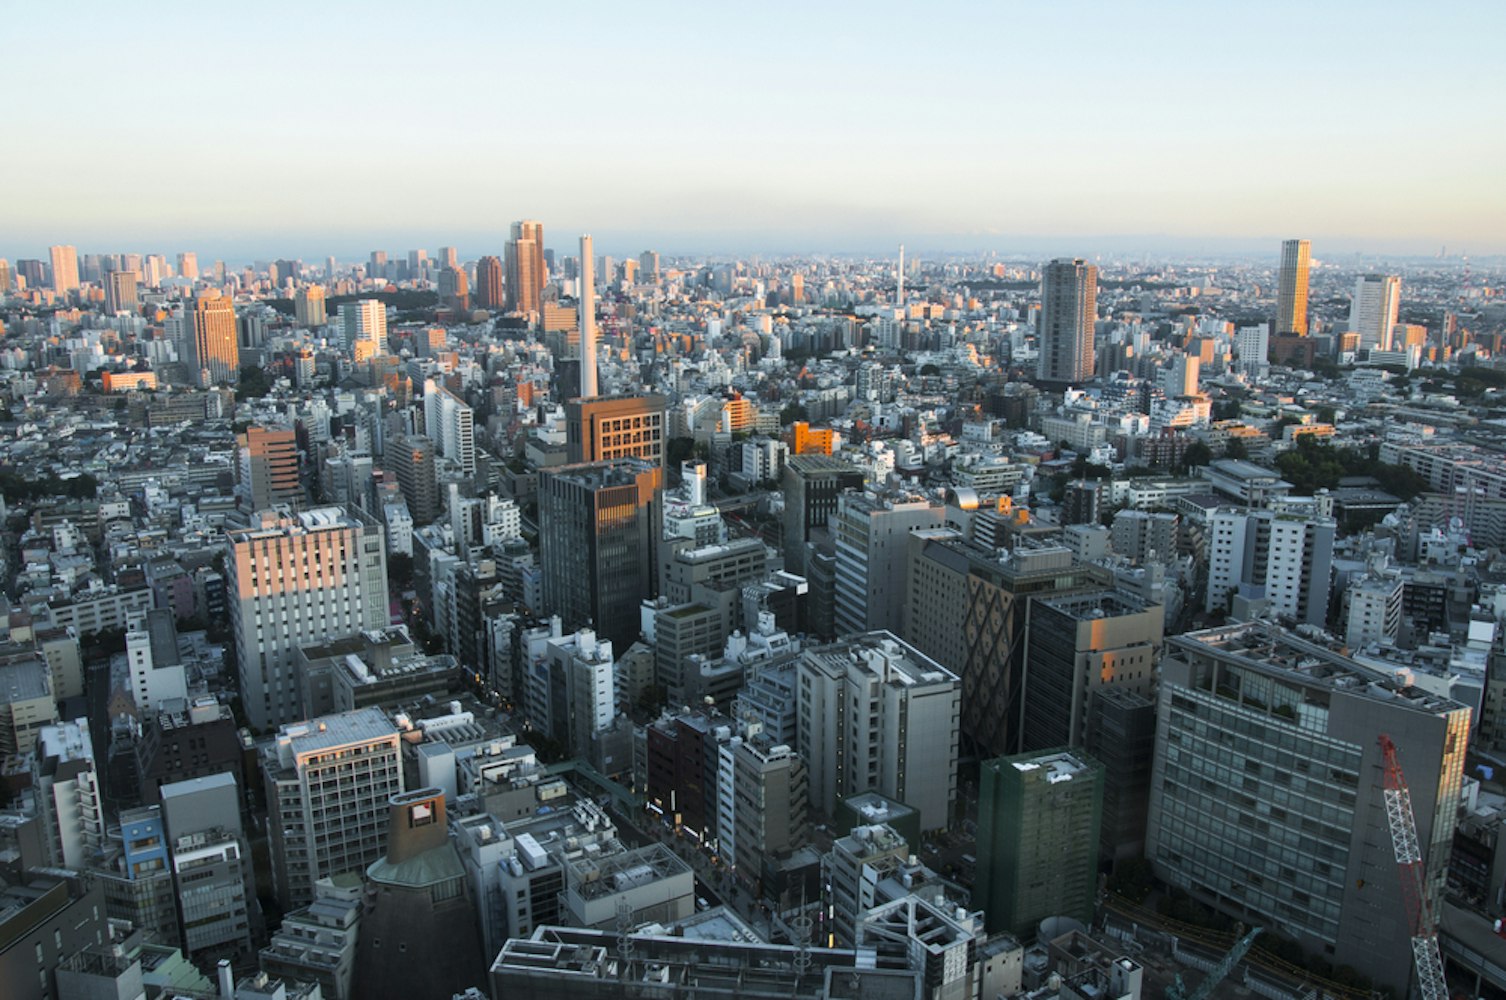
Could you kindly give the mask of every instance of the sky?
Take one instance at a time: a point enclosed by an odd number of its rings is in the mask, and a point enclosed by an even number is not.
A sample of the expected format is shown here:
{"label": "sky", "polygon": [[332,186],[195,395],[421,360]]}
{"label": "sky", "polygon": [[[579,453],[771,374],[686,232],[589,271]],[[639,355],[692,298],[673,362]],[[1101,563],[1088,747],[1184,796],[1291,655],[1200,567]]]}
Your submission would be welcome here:
{"label": "sky", "polygon": [[1280,238],[1311,237],[1315,253],[1506,253],[1506,66],[1493,41],[1506,36],[1506,2],[1262,1],[1257,3],[843,2],[553,2],[138,4],[83,2],[8,4],[0,87],[8,97],[0,155],[0,256],[45,258],[47,245],[70,242],[84,252],[195,250],[211,258],[363,256],[370,250],[456,245],[464,256],[500,252],[512,219],[542,219],[548,245],[567,252],[580,232],[593,232],[598,253],[866,252],[904,243],[921,251],[1276,252]]}

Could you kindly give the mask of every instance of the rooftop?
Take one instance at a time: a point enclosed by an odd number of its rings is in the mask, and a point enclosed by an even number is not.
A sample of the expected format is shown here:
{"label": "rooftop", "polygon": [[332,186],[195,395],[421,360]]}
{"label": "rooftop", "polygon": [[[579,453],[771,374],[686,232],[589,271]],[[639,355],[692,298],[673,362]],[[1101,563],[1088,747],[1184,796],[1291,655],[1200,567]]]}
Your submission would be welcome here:
{"label": "rooftop", "polygon": [[288,744],[294,754],[308,754],[348,744],[397,737],[398,729],[380,709],[372,707],[344,713],[323,716],[313,720],[287,724],[281,727],[276,738],[278,744]]}

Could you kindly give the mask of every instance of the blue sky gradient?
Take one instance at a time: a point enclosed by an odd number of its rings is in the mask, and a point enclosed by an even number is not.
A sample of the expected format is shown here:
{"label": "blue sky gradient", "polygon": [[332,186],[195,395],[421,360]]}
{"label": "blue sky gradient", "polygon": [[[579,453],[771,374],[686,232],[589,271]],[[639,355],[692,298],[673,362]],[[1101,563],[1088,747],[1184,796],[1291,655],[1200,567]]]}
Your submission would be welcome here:
{"label": "blue sky gradient", "polygon": [[553,247],[591,230],[603,251],[861,251],[905,243],[937,249],[1095,248],[1095,241],[1153,251],[1258,249],[1291,234],[1312,237],[1315,253],[1506,252],[1505,62],[1493,48],[1506,33],[1506,3],[1027,4],[1001,0],[979,3],[633,3],[22,4],[9,9],[0,81],[10,98],[0,173],[0,256],[40,256],[56,241],[89,250],[196,250],[214,256],[361,254],[370,249],[453,244],[469,255],[499,250],[511,219],[541,218]]}

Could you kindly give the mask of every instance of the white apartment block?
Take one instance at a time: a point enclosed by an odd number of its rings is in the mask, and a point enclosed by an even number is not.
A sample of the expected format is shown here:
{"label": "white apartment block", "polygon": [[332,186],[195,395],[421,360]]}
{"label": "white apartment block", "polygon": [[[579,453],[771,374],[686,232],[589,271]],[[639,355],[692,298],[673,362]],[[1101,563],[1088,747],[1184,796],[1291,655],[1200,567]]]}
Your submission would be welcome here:
{"label": "white apartment block", "polygon": [[475,454],[472,408],[447,388],[433,379],[427,379],[424,385],[425,434],[434,442],[438,453],[458,466],[467,477],[475,474]]}

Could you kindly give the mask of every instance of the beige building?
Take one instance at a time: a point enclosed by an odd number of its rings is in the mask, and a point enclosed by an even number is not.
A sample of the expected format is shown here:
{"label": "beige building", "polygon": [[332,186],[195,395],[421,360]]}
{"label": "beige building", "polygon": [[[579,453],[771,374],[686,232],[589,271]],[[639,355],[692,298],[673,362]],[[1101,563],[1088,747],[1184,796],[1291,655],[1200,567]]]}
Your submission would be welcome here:
{"label": "beige building", "polygon": [[300,646],[388,625],[384,531],[377,520],[358,508],[322,507],[295,514],[286,507],[254,513],[249,528],[227,532],[232,549],[227,586],[244,709],[252,726],[263,730],[298,718],[303,714],[293,664]]}

